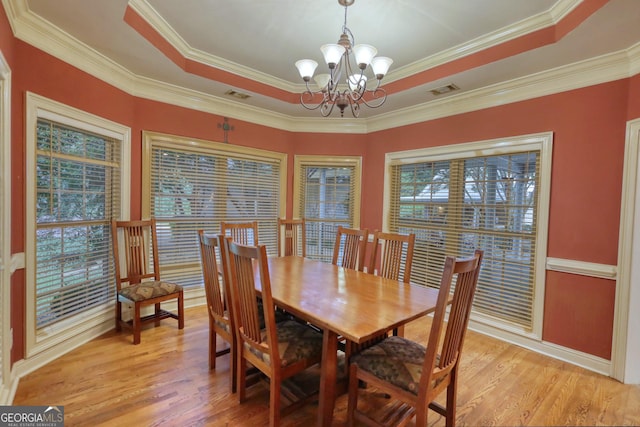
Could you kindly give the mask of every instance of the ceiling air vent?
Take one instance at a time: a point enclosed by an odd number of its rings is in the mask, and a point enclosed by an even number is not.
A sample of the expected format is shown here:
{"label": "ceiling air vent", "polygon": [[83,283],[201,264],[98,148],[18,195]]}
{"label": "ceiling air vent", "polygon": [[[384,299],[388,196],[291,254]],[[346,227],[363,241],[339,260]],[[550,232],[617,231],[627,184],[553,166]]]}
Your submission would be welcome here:
{"label": "ceiling air vent", "polygon": [[225,94],[226,95],[232,96],[236,98],[244,100],[250,97],[250,95],[230,89],[231,90],[226,91]]}
{"label": "ceiling air vent", "polygon": [[435,96],[437,96],[451,92],[460,89],[454,84],[450,84],[443,86],[433,89],[429,91]]}

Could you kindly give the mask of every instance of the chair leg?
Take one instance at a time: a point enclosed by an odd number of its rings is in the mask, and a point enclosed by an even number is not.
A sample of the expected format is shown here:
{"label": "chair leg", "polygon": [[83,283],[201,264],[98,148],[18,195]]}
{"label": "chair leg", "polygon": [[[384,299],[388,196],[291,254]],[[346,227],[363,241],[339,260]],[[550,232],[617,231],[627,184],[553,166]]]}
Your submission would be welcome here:
{"label": "chair leg", "polygon": [[161,309],[161,305],[160,303],[156,303],[154,308],[155,316],[155,320],[154,324],[156,327],[160,325],[160,319],[159,317]]}
{"label": "chair leg", "polygon": [[229,356],[230,354],[231,374],[231,381],[232,393],[236,393],[237,389],[237,380],[238,364],[238,360],[236,356],[237,351],[235,342],[232,338],[230,345],[230,349]]}
{"label": "chair leg", "polygon": [[244,360],[241,349],[238,349],[236,357],[237,357],[237,378],[236,385],[238,389],[238,401],[241,403],[245,401],[246,397],[246,363]]}
{"label": "chair leg", "polygon": [[358,386],[359,380],[357,377],[357,365],[351,365],[349,375],[348,397],[347,420],[347,426],[353,426],[354,421],[355,411],[357,409],[358,391]]}
{"label": "chair leg", "polygon": [[209,321],[209,364],[210,370],[215,370],[216,364],[216,355],[217,351],[216,346],[216,335],[214,327],[214,321],[210,316]]}
{"label": "chair leg", "polygon": [[178,301],[177,300],[178,306],[178,328],[183,330],[184,326],[184,308],[183,293],[182,290],[179,294]]}
{"label": "chair leg", "polygon": [[140,304],[136,303],[134,305],[134,312],[132,321],[133,331],[133,344],[136,345],[140,343],[141,328],[140,309]]}
{"label": "chair leg", "polygon": [[122,304],[120,301],[116,300],[116,307],[115,312],[116,310],[115,317],[115,330],[119,332],[122,328],[120,323],[122,318]]}
{"label": "chair leg", "polygon": [[447,388],[446,407],[446,414],[445,418],[446,422],[446,427],[455,427],[456,415],[456,411],[457,377],[457,366],[450,372],[451,378],[450,383]]}
{"label": "chair leg", "polygon": [[270,380],[270,396],[269,419],[269,423],[270,427],[276,427],[280,425],[280,381],[279,381],[272,377]]}
{"label": "chair leg", "polygon": [[417,409],[415,415],[415,427],[427,427],[428,420],[429,406],[427,405],[420,405]]}

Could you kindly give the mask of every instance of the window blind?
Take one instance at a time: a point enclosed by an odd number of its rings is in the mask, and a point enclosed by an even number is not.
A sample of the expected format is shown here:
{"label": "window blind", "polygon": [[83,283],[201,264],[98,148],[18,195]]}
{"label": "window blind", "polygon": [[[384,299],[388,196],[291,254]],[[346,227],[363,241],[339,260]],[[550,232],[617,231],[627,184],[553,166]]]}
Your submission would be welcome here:
{"label": "window blind", "polygon": [[391,199],[389,226],[391,231],[416,234],[416,240],[411,281],[433,287],[438,287],[445,256],[470,256],[477,247],[485,252],[473,309],[531,329],[534,292],[534,266],[536,246],[537,189],[539,182],[539,151],[502,155],[467,158],[456,158],[437,161],[403,161],[391,165]]}
{"label": "window blind", "polygon": [[157,221],[160,264],[163,279],[172,280],[184,286],[202,286],[202,279],[197,230],[202,229],[209,233],[219,233],[221,221],[233,222],[258,221],[259,242],[267,246],[268,255],[276,255],[277,221],[280,210],[280,200],[281,160],[268,157],[236,155],[202,147],[198,151],[191,148],[152,142],[150,168],[150,211]]}
{"label": "window blind", "polygon": [[338,226],[354,227],[354,222],[356,203],[360,201],[355,197],[356,187],[359,183],[355,166],[302,165],[300,170],[299,207],[300,216],[306,219],[306,253],[307,257],[331,263]]}
{"label": "window blind", "polygon": [[112,301],[114,294],[114,277],[111,246],[110,220],[118,214],[120,207],[120,162],[121,142],[114,138],[106,137],[43,119],[37,120],[36,166],[36,327],[40,328],[96,306]]}

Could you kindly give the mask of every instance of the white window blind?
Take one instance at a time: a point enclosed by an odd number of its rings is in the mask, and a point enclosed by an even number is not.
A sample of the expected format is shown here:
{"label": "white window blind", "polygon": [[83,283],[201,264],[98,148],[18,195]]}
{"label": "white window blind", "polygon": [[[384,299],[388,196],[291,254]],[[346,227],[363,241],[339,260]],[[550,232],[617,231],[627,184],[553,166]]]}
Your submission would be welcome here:
{"label": "white window blind", "polygon": [[360,166],[359,161],[346,165],[339,162],[332,164],[308,162],[301,162],[296,171],[298,186],[296,190],[298,202],[295,216],[306,219],[306,253],[307,257],[331,263],[338,225],[351,228],[358,226],[359,222],[360,184]]}
{"label": "white window blind", "polygon": [[412,271],[412,282],[434,287],[438,286],[445,255],[470,256],[476,248],[484,250],[484,258],[474,304],[475,310],[531,330],[534,294],[539,174],[539,151],[529,151],[490,156],[451,158],[435,161],[405,159],[391,164],[391,177],[389,225],[391,231],[417,234]]}
{"label": "white window blind", "polygon": [[111,247],[110,220],[120,213],[120,140],[82,130],[41,118],[37,120],[36,144],[36,325],[38,329],[113,300],[114,294],[114,279]]}
{"label": "white window blind", "polygon": [[166,144],[152,137],[148,138],[150,158],[149,165],[150,187],[148,204],[150,213],[157,221],[160,264],[163,279],[174,281],[184,286],[202,286],[202,279],[197,230],[202,229],[209,233],[219,233],[221,221],[234,222],[258,221],[259,242],[266,245],[269,255],[276,255],[277,221],[280,211],[283,155],[263,156],[258,154],[235,153],[231,150],[215,150],[215,144],[202,145],[194,149],[193,145],[174,143]]}

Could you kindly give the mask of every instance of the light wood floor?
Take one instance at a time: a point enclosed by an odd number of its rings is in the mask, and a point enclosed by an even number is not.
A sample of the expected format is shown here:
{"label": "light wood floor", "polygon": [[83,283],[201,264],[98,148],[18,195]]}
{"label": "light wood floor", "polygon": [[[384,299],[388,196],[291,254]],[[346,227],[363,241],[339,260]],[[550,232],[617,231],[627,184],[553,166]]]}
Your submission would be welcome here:
{"label": "light wood floor", "polygon": [[[64,405],[66,426],[262,426],[267,424],[268,388],[259,383],[250,388],[249,400],[241,405],[229,391],[229,355],[219,357],[217,371],[209,371],[207,364],[207,336],[208,322],[205,307],[186,309],[185,329],[179,332],[176,322],[165,320],[160,327],[144,329],[140,346],[132,346],[130,335],[111,332],[75,350],[21,379],[13,405]],[[640,425],[640,387],[622,384],[609,378],[470,331],[467,335],[459,380],[457,426]],[[314,426],[317,406],[311,403],[282,419],[284,426]],[[425,343],[428,320],[424,318],[407,326],[406,336]],[[338,397],[334,414],[336,425],[343,425],[346,409],[346,395]],[[430,426],[444,426],[444,420],[435,413],[430,413]],[[369,401],[371,408],[378,408],[386,402],[383,398]]]}

